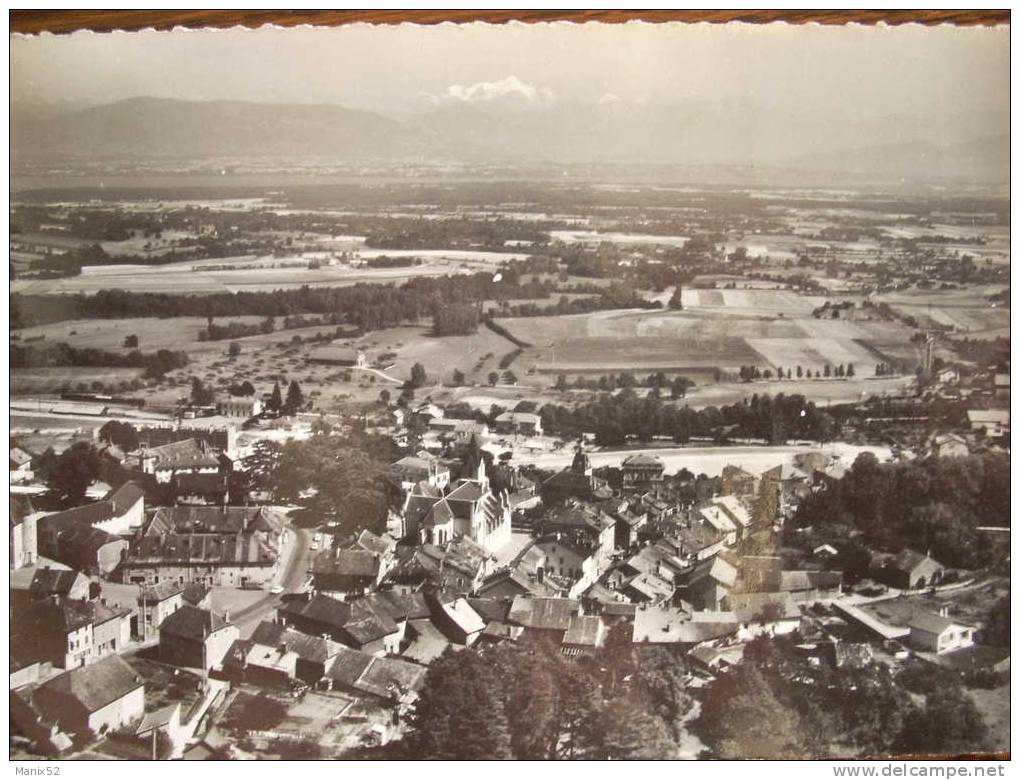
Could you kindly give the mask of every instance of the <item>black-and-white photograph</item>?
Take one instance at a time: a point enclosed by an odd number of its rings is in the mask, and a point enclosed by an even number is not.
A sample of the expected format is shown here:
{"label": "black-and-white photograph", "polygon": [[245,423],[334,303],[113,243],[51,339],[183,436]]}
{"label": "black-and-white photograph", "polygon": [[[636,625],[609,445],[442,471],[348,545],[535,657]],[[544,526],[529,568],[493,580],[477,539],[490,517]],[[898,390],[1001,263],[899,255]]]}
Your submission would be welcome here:
{"label": "black-and-white photograph", "polygon": [[1010,29],[1008,25],[512,22],[80,31],[9,35],[10,760],[612,760],[1008,758],[1010,749]]}

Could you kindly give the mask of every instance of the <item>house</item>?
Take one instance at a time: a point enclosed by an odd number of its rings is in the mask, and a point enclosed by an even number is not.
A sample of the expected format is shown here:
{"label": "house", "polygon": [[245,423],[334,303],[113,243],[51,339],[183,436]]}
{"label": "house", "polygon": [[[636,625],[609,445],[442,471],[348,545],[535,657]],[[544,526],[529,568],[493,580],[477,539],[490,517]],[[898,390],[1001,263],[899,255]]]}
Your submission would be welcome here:
{"label": "house", "polygon": [[705,610],[719,610],[736,583],[738,572],[737,568],[721,555],[717,555],[700,563],[689,573],[686,589],[688,601],[698,609]]}
{"label": "house", "polygon": [[778,499],[780,508],[786,507],[790,502],[802,497],[808,492],[810,487],[808,475],[797,467],[787,464],[781,464],[762,473],[761,478],[761,487],[769,494],[774,494]]}
{"label": "house", "polygon": [[936,560],[908,548],[906,548],[893,558],[883,562],[876,573],[876,578],[893,587],[904,589],[911,589],[922,588],[939,583],[945,575],[945,567]]}
{"label": "house", "polygon": [[153,476],[161,484],[169,483],[175,475],[186,473],[214,474],[232,469],[232,462],[224,453],[214,448],[204,438],[198,439],[192,438],[153,447],[142,447],[135,457],[142,472]]}
{"label": "house", "polygon": [[1010,373],[994,373],[992,384],[993,390],[993,396],[997,399],[1009,401],[1010,397]]}
{"label": "house", "polygon": [[90,731],[98,734],[130,724],[143,717],[145,706],[144,683],[131,666],[118,656],[112,656],[86,666],[70,670],[43,683],[32,693],[32,703],[43,718],[57,723],[64,732],[75,733]]}
{"label": "house", "polygon": [[930,452],[936,457],[944,458],[947,457],[965,457],[969,455],[969,449],[966,440],[954,433],[934,435],[930,441]]}
{"label": "house", "polygon": [[427,670],[425,666],[399,659],[375,657],[352,650],[342,650],[327,672],[326,682],[330,689],[348,691],[391,706],[407,705],[413,703],[424,684]]}
{"label": "house", "polygon": [[277,623],[263,621],[257,626],[249,639],[238,640],[233,644],[224,658],[223,665],[228,676],[240,678],[249,683],[268,685],[285,685],[294,680],[301,680],[310,684],[315,684],[324,678],[327,670],[344,648],[328,638],[307,635]]}
{"label": "house", "polygon": [[738,665],[742,661],[746,645],[742,643],[717,645],[714,641],[694,647],[688,655],[693,667],[703,672],[713,675],[730,667]]}
{"label": "house", "polygon": [[12,602],[11,621],[11,641],[34,659],[61,668],[73,668],[85,665],[122,650],[131,642],[130,611],[108,606],[101,601],[77,600],[54,595],[37,600]]}
{"label": "house", "polygon": [[801,616],[798,606],[789,593],[778,592],[770,593],[731,593],[727,596],[726,604],[741,625],[743,634],[748,637],[763,634],[774,635],[787,634],[797,629],[800,623]]}
{"label": "house", "polygon": [[159,628],[165,620],[179,609],[185,606],[184,595],[185,587],[181,584],[171,581],[165,581],[161,583],[143,586],[137,599],[138,613],[137,634],[144,640],[155,637]]}
{"label": "house", "polygon": [[58,569],[45,566],[36,570],[29,586],[29,592],[32,598],[39,599],[56,596],[79,601],[88,600],[90,595],[90,580],[80,572],[69,569]]}
{"label": "house", "polygon": [[615,546],[620,549],[627,550],[639,542],[639,533],[648,526],[648,512],[639,510],[633,512],[629,507],[612,513],[615,520]]}
{"label": "house", "polygon": [[40,539],[47,541],[43,552],[50,558],[85,573],[106,576],[114,572],[121,563],[129,547],[129,543],[125,539],[84,523],[74,523],[57,532],[55,541],[53,541],[54,526],[45,522],[50,518],[45,516],[40,523]]}
{"label": "house", "polygon": [[41,546],[44,550],[56,551],[60,534],[73,527],[84,526],[100,530],[111,535],[126,534],[142,525],[144,517],[144,492],[138,483],[129,481],[109,493],[100,501],[44,516],[38,521]]}
{"label": "house", "polygon": [[9,467],[10,466],[9,478],[11,482],[19,482],[33,479],[32,462],[32,456],[27,452],[19,447],[10,447]]}
{"label": "house", "polygon": [[203,609],[209,609],[211,602],[211,590],[209,586],[201,582],[193,582],[185,584],[184,590],[182,595],[183,603]]}
{"label": "house", "polygon": [[811,601],[832,599],[840,596],[842,585],[842,572],[835,571],[791,570],[781,570],[778,591],[790,594],[796,601]]}
{"label": "house", "polygon": [[12,570],[32,565],[38,559],[37,516],[28,497],[11,495],[10,499],[9,514],[9,536],[10,566]]}
{"label": "house", "polygon": [[735,635],[739,629],[739,625],[734,615],[728,612],[709,612],[693,613],[683,608],[661,605],[640,607],[635,611],[632,640],[636,643],[694,645],[707,641]]}
{"label": "house", "polygon": [[721,472],[721,494],[747,497],[756,495],[758,490],[758,477],[751,473],[737,466],[726,465]]}
{"label": "house", "polygon": [[406,493],[414,489],[419,483],[424,482],[431,486],[443,490],[450,484],[450,469],[433,456],[424,451],[414,455],[406,456],[391,464],[388,469],[388,476],[391,482],[402,491]]}
{"label": "house", "polygon": [[998,438],[1006,435],[1010,428],[1010,410],[968,410],[967,415],[971,430],[975,433],[981,433],[989,438]]}
{"label": "house", "polygon": [[217,410],[220,415],[233,418],[249,419],[258,415],[262,412],[263,408],[262,401],[256,396],[231,396],[222,400],[217,403]]}
{"label": "house", "polygon": [[606,480],[593,475],[590,460],[579,445],[570,467],[551,476],[542,483],[540,490],[542,501],[547,504],[557,504],[573,499],[584,501],[606,500],[613,496]]}
{"label": "house", "polygon": [[237,626],[229,622],[229,615],[220,615],[212,611],[184,605],[167,617],[159,626],[159,653],[162,661],[176,666],[209,670],[219,667],[229,648],[239,637],[239,630]]}
{"label": "house", "polygon": [[507,411],[496,417],[495,424],[496,429],[499,433],[515,435],[541,436],[543,432],[541,418],[539,414],[525,412]]}
{"label": "house", "polygon": [[429,430],[437,434],[451,437],[454,441],[463,442],[468,442],[473,438],[479,438],[487,437],[490,431],[485,423],[480,423],[472,420],[449,418],[432,418],[428,424]]}
{"label": "house", "polygon": [[227,503],[229,495],[229,478],[227,474],[219,473],[182,473],[171,476],[170,487],[175,503],[190,505],[222,505]]}
{"label": "house", "polygon": [[710,504],[700,508],[696,512],[696,516],[700,525],[708,529],[715,534],[723,537],[726,546],[733,546],[737,541],[740,527],[722,507]]}
{"label": "house", "polygon": [[517,596],[513,601],[507,619],[507,623],[522,627],[526,635],[547,638],[557,644],[562,644],[565,633],[569,629],[572,617],[580,613],[580,604],[576,599],[556,598],[540,598],[524,596]]}
{"label": "house", "polygon": [[715,526],[709,523],[695,523],[687,527],[681,527],[671,535],[659,541],[670,545],[675,550],[675,554],[683,559],[695,562],[709,559],[727,547],[729,533],[717,530]]}
{"label": "house", "polygon": [[463,597],[452,598],[437,598],[436,603],[437,608],[434,614],[434,621],[436,625],[450,640],[459,645],[470,646],[477,640],[486,626],[486,620],[478,613],[467,599]]}
{"label": "house", "polygon": [[392,614],[393,606],[378,599],[366,598],[345,602],[318,593],[303,599],[297,599],[286,602],[277,609],[277,617],[279,622],[305,634],[326,637],[345,646],[371,654],[398,653],[407,621],[406,615],[397,623]]}
{"label": "house", "polygon": [[153,584],[169,580],[184,584],[198,581],[211,586],[246,587],[263,585],[273,580],[279,569],[281,548],[289,533],[276,513],[267,507],[243,507],[176,506],[159,507],[124,559],[121,578],[126,583]]}
{"label": "house", "polygon": [[406,538],[416,538],[422,543],[441,545],[451,541],[456,536],[465,536],[490,551],[498,550],[510,542],[511,526],[510,508],[505,494],[496,495],[491,491],[483,460],[479,465],[474,479],[461,478],[447,494],[431,484],[419,482],[406,497],[403,508],[401,533]]}
{"label": "house", "polygon": [[331,344],[311,350],[307,358],[310,363],[327,365],[363,368],[368,367],[368,359],[365,353],[360,350]]}
{"label": "house", "polygon": [[562,641],[562,654],[572,656],[593,654],[604,645],[608,630],[601,617],[596,615],[587,616],[578,614],[572,616]]}
{"label": "house", "polygon": [[946,615],[918,612],[912,615],[908,622],[910,644],[916,649],[927,652],[942,654],[974,645],[974,627],[950,620]]}
{"label": "house", "polygon": [[322,551],[313,558],[311,568],[313,584],[316,589],[342,598],[368,593],[381,579],[384,573],[379,556],[367,550],[336,549]]}
{"label": "house", "polygon": [[621,467],[622,481],[624,490],[644,490],[657,483],[661,483],[663,479],[664,467],[662,460],[655,456],[643,454],[635,454],[627,457],[623,460]]}

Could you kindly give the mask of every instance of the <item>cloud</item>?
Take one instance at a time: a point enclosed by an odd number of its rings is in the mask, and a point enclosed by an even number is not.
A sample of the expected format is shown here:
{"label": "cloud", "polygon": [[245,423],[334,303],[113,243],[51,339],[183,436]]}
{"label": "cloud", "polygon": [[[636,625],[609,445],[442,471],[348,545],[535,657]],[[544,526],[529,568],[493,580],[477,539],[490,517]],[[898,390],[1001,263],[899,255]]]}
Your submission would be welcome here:
{"label": "cloud", "polygon": [[609,105],[616,104],[621,102],[621,98],[615,94],[606,92],[597,102],[601,105]]}
{"label": "cloud", "polygon": [[536,86],[525,82],[513,74],[499,81],[479,82],[466,85],[458,84],[450,85],[441,95],[437,96],[439,101],[454,101],[468,103],[490,103],[496,101],[514,100],[534,104],[550,103],[556,98],[549,88]]}

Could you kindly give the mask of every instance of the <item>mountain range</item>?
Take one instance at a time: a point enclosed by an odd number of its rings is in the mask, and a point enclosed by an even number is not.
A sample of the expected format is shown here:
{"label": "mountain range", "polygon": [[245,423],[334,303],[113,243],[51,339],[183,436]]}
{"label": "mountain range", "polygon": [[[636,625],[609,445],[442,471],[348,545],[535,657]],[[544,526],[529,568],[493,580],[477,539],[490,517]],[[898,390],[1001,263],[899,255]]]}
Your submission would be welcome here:
{"label": "mountain range", "polygon": [[767,106],[690,101],[661,105],[568,102],[536,106],[453,103],[398,118],[334,105],[280,104],[231,101],[188,101],[160,98],[132,98],[105,105],[67,108],[11,105],[11,159],[131,159],[157,157],[327,157],[356,161],[379,160],[581,164],[598,163],[772,167],[822,174],[845,174],[882,181],[1001,183],[1009,180],[1009,115],[955,116],[936,126],[909,115],[863,119],[852,111],[843,116],[815,115],[807,105],[797,115],[769,110]]}

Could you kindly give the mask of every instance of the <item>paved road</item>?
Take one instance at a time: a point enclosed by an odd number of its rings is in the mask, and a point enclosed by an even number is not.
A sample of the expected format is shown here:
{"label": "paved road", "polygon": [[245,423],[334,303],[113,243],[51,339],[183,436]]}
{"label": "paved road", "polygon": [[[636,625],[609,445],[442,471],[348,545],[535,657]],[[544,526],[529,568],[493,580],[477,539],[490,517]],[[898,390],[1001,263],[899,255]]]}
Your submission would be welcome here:
{"label": "paved road", "polygon": [[[840,456],[842,463],[849,466],[862,451],[874,452],[881,462],[890,456],[888,447],[860,446],[837,442],[823,445],[672,447],[614,450],[592,450],[587,453],[593,467],[619,466],[625,457],[636,454],[653,455],[663,460],[667,473],[673,473],[685,466],[693,472],[716,476],[729,464],[737,465],[757,474],[780,464],[791,463],[796,454],[817,451]],[[531,464],[543,469],[561,469],[569,466],[575,453],[571,449],[552,452],[514,451],[514,464]],[[490,445],[486,448],[500,450]]]}
{"label": "paved road", "polygon": [[[291,533],[291,539],[288,545],[287,558],[278,581],[286,593],[298,592],[305,582],[310,565],[311,557],[310,546],[313,534],[308,530],[289,526]],[[231,620],[240,627],[242,636],[246,636],[264,617],[281,603],[281,596],[268,593],[250,605],[231,614]]]}

